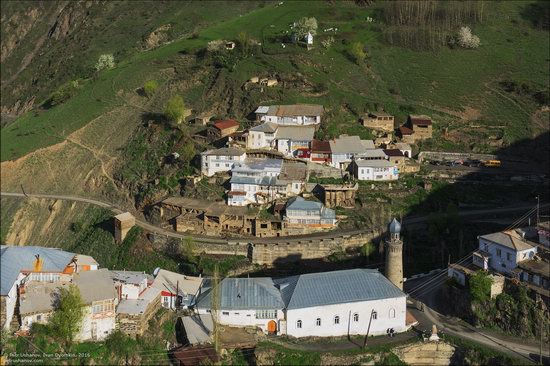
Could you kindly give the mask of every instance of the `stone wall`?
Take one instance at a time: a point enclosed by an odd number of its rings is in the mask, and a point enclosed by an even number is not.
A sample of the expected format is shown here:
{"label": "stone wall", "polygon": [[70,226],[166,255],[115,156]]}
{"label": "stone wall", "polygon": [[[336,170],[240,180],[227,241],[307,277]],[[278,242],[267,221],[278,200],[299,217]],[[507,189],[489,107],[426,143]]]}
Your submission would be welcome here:
{"label": "stone wall", "polygon": [[0,327],[4,327],[5,323],[7,319],[7,314],[6,296],[1,296],[0,299]]}
{"label": "stone wall", "polygon": [[492,160],[497,159],[497,155],[486,154],[464,153],[437,152],[428,151],[424,151],[419,153],[418,160],[421,164],[425,160],[449,161],[470,159],[475,160]]}
{"label": "stone wall", "polygon": [[116,321],[117,321],[118,329],[124,333],[130,336],[142,336],[147,330],[149,321],[154,314],[160,309],[160,294],[152,301],[146,309],[144,313],[138,314],[117,314]]}

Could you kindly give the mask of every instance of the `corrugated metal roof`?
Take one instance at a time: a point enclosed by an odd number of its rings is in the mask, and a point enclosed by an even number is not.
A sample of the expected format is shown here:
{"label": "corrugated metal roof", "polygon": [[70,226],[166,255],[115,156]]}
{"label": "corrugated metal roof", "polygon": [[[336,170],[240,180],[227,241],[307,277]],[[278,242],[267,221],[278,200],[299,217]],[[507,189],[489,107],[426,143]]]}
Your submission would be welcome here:
{"label": "corrugated metal roof", "polygon": [[175,294],[177,290],[181,296],[188,295],[196,295],[204,279],[200,277],[188,276],[162,269],[157,274],[153,283],[152,287],[156,288],[163,291],[168,291]]}
{"label": "corrugated metal roof", "polygon": [[499,232],[493,233],[480,236],[482,238],[488,240],[492,242],[518,251],[530,249],[536,247],[536,244],[529,241],[521,237],[518,233],[513,230],[507,230],[509,231]]}
{"label": "corrugated metal roof", "polygon": [[363,167],[384,168],[388,168],[393,167],[396,165],[386,160],[356,160],[355,162],[358,167]]}
{"label": "corrugated metal roof", "polygon": [[283,105],[271,106],[272,108],[268,111],[268,115],[275,115],[280,117],[305,116],[320,116],[324,113],[324,109],[322,105],[305,104],[297,104],[293,105]]}
{"label": "corrugated metal roof", "polygon": [[[243,310],[247,309],[251,310],[258,309],[283,309],[285,305],[278,289],[272,279],[267,278],[226,278],[221,281],[220,286],[220,310]],[[209,288],[206,293],[199,297],[197,304],[197,308],[210,308],[211,300],[211,288]]]}
{"label": "corrugated metal roof", "polygon": [[74,273],[73,281],[79,288],[84,303],[88,304],[94,301],[113,299],[117,297],[117,293],[114,284],[110,271],[106,269],[100,269],[96,270]]}
{"label": "corrugated metal roof", "polygon": [[281,289],[282,297],[285,301],[287,309],[295,309],[343,303],[393,298],[405,297],[406,295],[380,273],[376,270],[370,269],[354,269],[338,271],[308,274],[275,280],[275,282]]}
{"label": "corrugated metal roof", "polygon": [[311,126],[280,126],[277,131],[276,136],[279,139],[288,139],[296,141],[309,141],[313,140],[313,138],[315,131],[315,127]]}
{"label": "corrugated metal roof", "polygon": [[308,201],[303,198],[299,196],[290,199],[287,204],[287,209],[294,210],[320,210],[323,206],[324,205],[320,202],[316,201]]}
{"label": "corrugated metal roof", "polygon": [[267,122],[260,125],[256,126],[255,126],[249,129],[249,131],[264,132],[269,133],[273,133],[277,131],[278,124],[270,122]]}
{"label": "corrugated metal roof", "polygon": [[110,271],[112,276],[113,280],[125,283],[134,284],[140,284],[144,280],[148,280],[152,281],[153,277],[143,272],[137,271]]}
{"label": "corrugated metal roof", "polygon": [[224,147],[224,148],[208,150],[201,153],[201,155],[205,155],[206,156],[210,155],[225,156],[241,156],[246,153],[245,152],[244,150],[238,148],[232,147]]}
{"label": "corrugated metal roof", "polygon": [[54,248],[49,248],[34,246],[2,246],[0,254],[1,256],[1,263],[0,267],[1,279],[0,283],[1,291],[1,295],[7,295],[17,278],[20,272],[24,270],[31,271],[33,270],[36,258],[35,255],[39,255],[42,261],[41,272],[63,272],[67,265],[71,263],[76,254],[58,249]]}
{"label": "corrugated metal roof", "polygon": [[259,106],[255,111],[255,113],[264,114],[268,112],[269,108],[269,106]]}
{"label": "corrugated metal roof", "polygon": [[330,141],[330,147],[333,154],[344,153],[363,153],[366,151],[366,147],[358,136],[341,135],[336,139]]}

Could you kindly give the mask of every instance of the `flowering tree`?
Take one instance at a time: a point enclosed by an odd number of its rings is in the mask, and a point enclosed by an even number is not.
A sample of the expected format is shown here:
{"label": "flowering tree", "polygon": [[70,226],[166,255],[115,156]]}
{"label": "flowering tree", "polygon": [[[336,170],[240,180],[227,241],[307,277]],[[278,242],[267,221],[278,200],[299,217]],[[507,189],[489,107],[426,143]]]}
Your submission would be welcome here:
{"label": "flowering tree", "polygon": [[98,61],[95,66],[96,71],[100,71],[104,69],[109,69],[114,67],[115,66],[114,57],[112,54],[103,54],[99,57]]}
{"label": "flowering tree", "polygon": [[480,40],[478,36],[473,35],[470,28],[466,26],[467,27],[461,27],[458,33],[457,38],[457,42],[460,47],[470,49],[474,49],[480,46]]}

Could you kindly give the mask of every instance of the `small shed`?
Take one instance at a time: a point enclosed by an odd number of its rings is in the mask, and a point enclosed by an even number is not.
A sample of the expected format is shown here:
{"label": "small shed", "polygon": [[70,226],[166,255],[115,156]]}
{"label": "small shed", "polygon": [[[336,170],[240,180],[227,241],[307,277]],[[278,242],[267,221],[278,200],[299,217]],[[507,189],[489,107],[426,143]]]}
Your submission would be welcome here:
{"label": "small shed", "polygon": [[308,46],[313,44],[313,34],[312,36],[311,32],[307,32],[309,33],[304,37],[304,40]]}
{"label": "small shed", "polygon": [[119,244],[124,240],[126,236],[129,231],[136,223],[135,218],[131,213],[125,212],[114,217],[114,233],[115,239]]}

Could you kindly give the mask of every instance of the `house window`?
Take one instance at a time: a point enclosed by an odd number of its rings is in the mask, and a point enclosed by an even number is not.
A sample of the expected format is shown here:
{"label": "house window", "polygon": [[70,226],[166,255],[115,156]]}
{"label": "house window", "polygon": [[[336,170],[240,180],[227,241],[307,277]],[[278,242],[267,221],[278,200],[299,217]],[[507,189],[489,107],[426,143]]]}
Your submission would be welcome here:
{"label": "house window", "polygon": [[37,316],[37,321],[41,321],[42,320],[42,316],[43,315],[39,314]]}
{"label": "house window", "polygon": [[321,318],[317,318],[316,321],[316,326],[321,326]]}
{"label": "house window", "polygon": [[508,261],[511,261],[512,259],[511,253],[506,253],[506,257]]}
{"label": "house window", "polygon": [[255,315],[256,319],[275,319],[277,316],[277,310],[257,310]]}
{"label": "house window", "polygon": [[389,318],[395,318],[395,309],[391,308],[389,311]]}
{"label": "house window", "polygon": [[296,328],[297,328],[301,329],[302,327],[302,322],[301,320],[297,320],[296,324]]}
{"label": "house window", "polygon": [[354,322],[358,322],[359,320],[359,315],[358,313],[354,313],[353,316],[353,320]]}
{"label": "house window", "polygon": [[502,257],[502,254],[501,249],[496,249],[496,253],[498,257]]}
{"label": "house window", "polygon": [[339,316],[335,316],[334,319],[334,324],[336,325],[340,323],[340,318]]}
{"label": "house window", "polygon": [[377,313],[375,310],[372,314],[372,319],[375,320],[377,319]]}
{"label": "house window", "polygon": [[229,312],[224,312],[226,311],[222,312],[222,315],[229,315]]}

